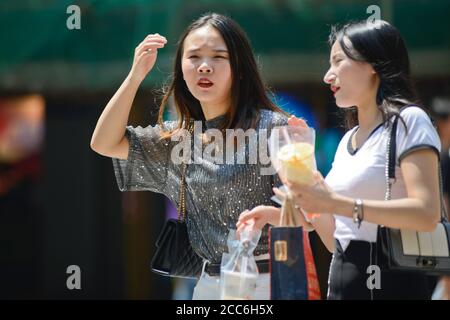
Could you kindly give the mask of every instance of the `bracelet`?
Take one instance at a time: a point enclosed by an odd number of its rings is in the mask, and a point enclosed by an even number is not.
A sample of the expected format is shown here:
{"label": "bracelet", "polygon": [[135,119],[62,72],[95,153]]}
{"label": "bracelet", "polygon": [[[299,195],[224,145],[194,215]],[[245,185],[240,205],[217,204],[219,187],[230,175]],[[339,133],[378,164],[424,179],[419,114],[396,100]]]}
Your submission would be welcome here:
{"label": "bracelet", "polygon": [[362,200],[358,198],[354,200],[353,217],[353,221],[356,225],[357,223],[359,229],[364,218],[363,205],[363,204]]}

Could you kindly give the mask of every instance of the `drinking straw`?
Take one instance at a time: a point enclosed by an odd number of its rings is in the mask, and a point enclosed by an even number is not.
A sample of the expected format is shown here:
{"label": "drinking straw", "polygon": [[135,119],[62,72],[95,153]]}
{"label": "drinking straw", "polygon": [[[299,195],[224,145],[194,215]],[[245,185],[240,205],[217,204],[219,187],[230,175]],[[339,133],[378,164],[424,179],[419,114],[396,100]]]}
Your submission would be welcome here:
{"label": "drinking straw", "polygon": [[282,128],[282,132],[285,139],[287,140],[288,144],[291,144],[291,142],[288,132],[287,134],[287,130],[286,128]]}

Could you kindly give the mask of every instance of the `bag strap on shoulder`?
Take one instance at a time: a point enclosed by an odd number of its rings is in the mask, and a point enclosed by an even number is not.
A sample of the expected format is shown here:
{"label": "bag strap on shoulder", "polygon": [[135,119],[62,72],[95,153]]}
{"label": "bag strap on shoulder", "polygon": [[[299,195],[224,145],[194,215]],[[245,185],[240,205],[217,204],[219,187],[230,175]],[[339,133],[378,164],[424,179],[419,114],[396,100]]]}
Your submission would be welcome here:
{"label": "bag strap on shoulder", "polygon": [[[386,170],[387,188],[385,200],[391,200],[391,189],[392,185],[395,181],[396,151],[396,135],[399,118],[401,116],[396,115],[392,123],[391,129],[388,141],[388,146],[386,163],[387,165]],[[448,217],[444,201],[443,186],[443,182],[441,166],[440,156],[438,153],[438,166],[439,186],[440,192],[441,214],[441,221],[447,221]],[[402,108],[400,112],[409,106],[409,105]]]}
{"label": "bag strap on shoulder", "polygon": [[[185,221],[186,219],[186,179],[187,163],[188,159],[183,159],[187,161],[183,161],[181,170],[181,174],[180,187],[179,195],[178,216],[178,220],[181,221]],[[189,134],[192,135],[194,129],[194,125],[190,125],[189,130]]]}

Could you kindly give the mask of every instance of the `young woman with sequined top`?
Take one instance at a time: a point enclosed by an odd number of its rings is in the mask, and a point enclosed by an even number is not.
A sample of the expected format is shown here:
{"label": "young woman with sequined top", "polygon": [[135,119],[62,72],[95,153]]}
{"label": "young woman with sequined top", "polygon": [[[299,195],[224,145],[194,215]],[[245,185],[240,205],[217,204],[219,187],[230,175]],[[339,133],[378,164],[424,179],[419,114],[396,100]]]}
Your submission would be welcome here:
{"label": "young woman with sequined top", "polygon": [[[182,129],[187,129],[191,121],[201,121],[204,129],[255,129],[260,134],[259,128],[269,131],[275,126],[286,125],[288,120],[287,115],[270,101],[259,72],[249,41],[241,28],[230,18],[217,14],[207,14],[191,24],[181,37],[174,61],[173,79],[162,101],[157,125],[144,128],[127,126],[128,116],[138,87],[155,65],[158,53],[167,43],[166,38],[158,34],[148,35],[135,49],[133,65],[130,72],[121,86],[106,106],[99,119],[91,140],[91,148],[98,153],[112,158],[119,189],[123,191],[134,191],[147,190],[164,194],[178,205],[178,200],[182,167],[171,160],[171,152],[176,143],[170,138]],[[193,248],[208,263],[220,265],[222,253],[227,250],[227,233],[234,228],[240,213],[261,204],[269,205],[276,176],[261,174],[261,169],[270,164],[259,161],[254,164],[218,164],[205,159],[187,165],[186,180],[186,202],[188,231]],[[194,291],[194,299],[219,299],[218,274],[208,274],[207,267]],[[269,299],[269,276],[266,269],[259,277],[256,299]],[[268,236],[266,228],[254,253],[257,260],[268,260]],[[163,122],[163,114],[169,98],[173,97],[179,121]],[[248,153],[248,144],[244,150]]]}

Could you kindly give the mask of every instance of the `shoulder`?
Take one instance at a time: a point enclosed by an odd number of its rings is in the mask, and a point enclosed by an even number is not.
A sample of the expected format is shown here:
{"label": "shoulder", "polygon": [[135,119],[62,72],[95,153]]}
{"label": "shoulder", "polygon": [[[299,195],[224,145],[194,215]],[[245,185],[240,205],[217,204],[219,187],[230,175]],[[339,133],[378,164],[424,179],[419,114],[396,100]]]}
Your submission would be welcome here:
{"label": "shoulder", "polygon": [[401,109],[400,115],[404,121],[408,124],[409,123],[413,123],[417,121],[425,121],[431,123],[431,121],[430,117],[425,110],[417,106],[409,106],[411,107],[407,107],[402,110]]}
{"label": "shoulder", "polygon": [[166,132],[171,131],[177,128],[178,122],[176,121],[165,121],[161,124],[163,125],[157,124],[153,125],[149,125],[145,127],[139,126],[135,127],[131,126],[127,126],[127,133],[133,135],[134,135],[138,138],[151,138],[149,139],[156,138],[160,138],[162,133]]}
{"label": "shoulder", "polygon": [[407,136],[413,133],[416,134],[420,134],[424,132],[432,133],[437,135],[436,129],[427,111],[419,107],[415,106],[411,106],[405,108],[400,111],[400,116],[399,123],[397,127],[397,136],[407,135]]}
{"label": "shoulder", "polygon": [[397,152],[400,160],[409,153],[418,149],[431,148],[439,153],[441,146],[440,138],[427,112],[421,108],[414,106],[403,109],[400,113],[401,118],[406,126],[406,127],[399,121],[396,134],[397,144]]}

